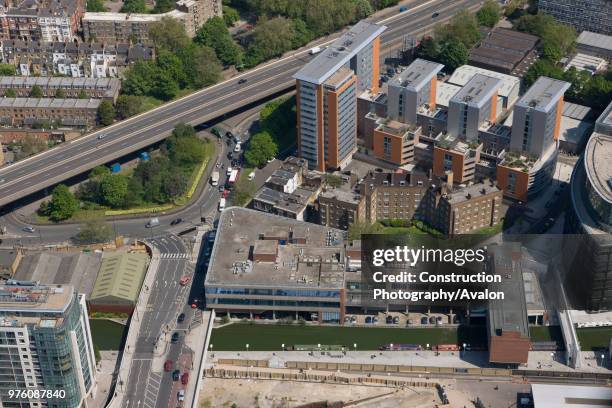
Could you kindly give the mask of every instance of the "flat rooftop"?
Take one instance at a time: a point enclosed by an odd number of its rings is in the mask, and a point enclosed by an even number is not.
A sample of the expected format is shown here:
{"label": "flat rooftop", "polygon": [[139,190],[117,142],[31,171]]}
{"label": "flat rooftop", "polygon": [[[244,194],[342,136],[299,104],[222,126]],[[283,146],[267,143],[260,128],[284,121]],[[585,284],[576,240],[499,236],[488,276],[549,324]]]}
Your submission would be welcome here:
{"label": "flat rooftop", "polygon": [[612,136],[597,133],[593,133],[585,148],[584,157],[585,169],[590,182],[592,186],[603,199],[612,205]]}
{"label": "flat rooftop", "polygon": [[76,99],[48,98],[5,98],[0,98],[0,108],[45,108],[68,109],[97,109],[102,101],[99,99]]}
{"label": "flat rooftop", "polygon": [[548,113],[564,94],[565,92],[571,85],[567,82],[558,80],[543,76],[541,76],[536,81],[517,102],[516,105]]}
{"label": "flat rooftop", "polygon": [[502,84],[502,80],[481,74],[475,74],[466,84],[465,86],[450,99],[451,102],[460,103],[464,103],[470,106],[480,107],[493,96],[494,96]]}
{"label": "flat rooftop", "polygon": [[612,406],[612,388],[606,387],[585,386],[565,384],[561,385],[553,384],[532,384],[531,386],[534,404],[535,408],[600,408]]}
{"label": "flat rooftop", "polygon": [[588,121],[580,120],[565,116],[562,116],[560,121],[559,136],[559,140],[573,144],[580,145],[587,139],[591,132],[593,123]]}
{"label": "flat rooftop", "polygon": [[0,285],[0,314],[4,316],[18,315],[20,313],[30,313],[34,311],[42,313],[56,313],[65,311],[69,305],[73,297],[74,289],[72,286],[64,285],[48,285],[36,284],[36,282],[28,282],[28,286],[6,284]]}
{"label": "flat rooftop", "polygon": [[441,64],[421,59],[416,59],[405,69],[389,81],[389,86],[401,87],[416,91],[420,90],[425,85],[438,75],[437,74],[445,67]]}
{"label": "flat rooftop", "polygon": [[596,121],[596,132],[603,133],[608,135],[612,135],[612,100],[602,114],[598,118]]}
{"label": "flat rooftop", "polygon": [[355,192],[351,190],[349,191],[337,188],[339,189],[329,189],[321,193],[320,197],[328,199],[335,199],[339,201],[356,205],[360,202],[361,198],[360,194]]}
{"label": "flat rooftop", "polygon": [[386,28],[385,26],[369,23],[365,21],[361,21],[356,24],[295,74],[294,78],[298,80],[316,84],[321,84],[326,81],[329,77],[348,62],[352,58],[382,33]]}
{"label": "flat rooftop", "polygon": [[330,87],[334,89],[338,89],[349,80],[353,76],[353,72],[350,68],[346,67],[341,67],[328,78],[325,82],[325,87]]}
{"label": "flat rooftop", "polygon": [[188,15],[187,14],[177,10],[173,10],[166,13],[160,14],[149,14],[106,12],[85,12],[83,16],[83,22],[92,21],[124,22],[141,22],[143,23],[159,21],[164,17],[182,18]]}
{"label": "flat rooftop", "polygon": [[501,191],[494,183],[490,182],[483,182],[481,183],[476,183],[460,189],[454,190],[448,194],[447,198],[450,204],[458,204],[469,201],[469,200],[495,193],[497,193]]}
{"label": "flat rooftop", "polygon": [[596,33],[588,31],[583,31],[578,37],[576,41],[577,45],[584,45],[608,50],[612,51],[612,36]]}
{"label": "flat rooftop", "polygon": [[438,81],[436,89],[436,105],[444,107],[448,107],[451,98],[461,90],[461,86],[454,85],[447,82]]}
{"label": "flat rooftop", "polygon": [[578,120],[584,120],[588,118],[591,114],[592,110],[591,108],[586,106],[568,102],[564,101],[563,107],[563,111],[562,116],[563,116]]}
{"label": "flat rooftop", "polygon": [[499,90],[499,96],[508,97],[515,87],[520,86],[520,79],[517,77],[500,73],[482,68],[469,65],[464,65],[459,67],[458,67],[448,81],[449,83],[460,86],[465,86],[475,74],[480,74],[485,75],[490,77],[497,78],[502,80],[502,84]]}
{"label": "flat rooftop", "polygon": [[[224,210],[221,214],[215,241],[204,286],[264,287],[317,288],[340,289],[344,287],[345,260],[344,251],[343,231],[240,207],[231,207]],[[271,253],[272,249],[276,248],[277,253],[275,262],[252,261],[251,254],[256,249],[262,253]]]}
{"label": "flat rooftop", "polygon": [[580,53],[578,53],[572,58],[565,68],[566,71],[572,67],[576,68],[578,70],[586,71],[593,75],[598,71],[602,70],[606,67],[607,63],[603,58],[598,57]]}

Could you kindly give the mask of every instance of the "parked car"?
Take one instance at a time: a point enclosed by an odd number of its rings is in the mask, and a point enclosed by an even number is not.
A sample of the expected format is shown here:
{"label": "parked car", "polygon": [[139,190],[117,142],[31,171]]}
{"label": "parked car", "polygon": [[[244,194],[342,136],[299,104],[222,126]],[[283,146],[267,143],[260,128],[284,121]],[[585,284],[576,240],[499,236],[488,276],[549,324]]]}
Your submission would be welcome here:
{"label": "parked car", "polygon": [[171,340],[172,344],[173,343],[179,342],[178,341],[180,337],[180,334],[178,332],[174,332],[172,335]]}
{"label": "parked car", "polygon": [[183,385],[187,385],[189,380],[189,373],[185,371],[181,377],[181,382]]}
{"label": "parked car", "polygon": [[164,371],[169,372],[172,370],[173,366],[173,361],[171,360],[167,360],[164,364]]}
{"label": "parked car", "polygon": [[373,319],[372,318],[371,316],[366,316],[365,319],[365,323],[367,324],[371,324]]}
{"label": "parked car", "polygon": [[399,317],[395,316],[394,318],[393,316],[393,324],[399,324],[400,320]]}
{"label": "parked car", "polygon": [[172,377],[173,381],[179,381],[180,377],[180,370],[177,369],[172,372]]}
{"label": "parked car", "polygon": [[176,225],[181,223],[183,221],[182,218],[179,218],[172,220],[170,224],[172,225]]}
{"label": "parked car", "polygon": [[385,323],[388,324],[393,324],[393,317],[391,316],[387,316],[385,320]]}
{"label": "parked car", "polygon": [[185,315],[186,314],[182,313],[178,315],[177,321],[178,323],[182,323],[185,319]]}
{"label": "parked car", "polygon": [[181,286],[185,286],[186,285],[190,282],[191,282],[191,277],[187,276],[182,276],[179,282]]}
{"label": "parked car", "polygon": [[177,398],[179,402],[183,402],[185,398],[185,393],[183,389],[180,389],[177,394]]}
{"label": "parked car", "polygon": [[35,232],[35,228],[31,226],[25,226],[24,228],[23,226],[23,231],[31,233],[34,233]]}

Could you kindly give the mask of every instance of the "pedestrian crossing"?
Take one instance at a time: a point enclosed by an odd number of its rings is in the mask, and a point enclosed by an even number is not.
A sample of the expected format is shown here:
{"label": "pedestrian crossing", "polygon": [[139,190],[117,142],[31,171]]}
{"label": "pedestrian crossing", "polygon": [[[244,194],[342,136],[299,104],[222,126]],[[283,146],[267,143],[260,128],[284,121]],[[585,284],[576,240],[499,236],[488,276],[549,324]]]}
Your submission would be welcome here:
{"label": "pedestrian crossing", "polygon": [[185,259],[189,258],[189,255],[186,253],[161,253],[160,255],[160,259]]}

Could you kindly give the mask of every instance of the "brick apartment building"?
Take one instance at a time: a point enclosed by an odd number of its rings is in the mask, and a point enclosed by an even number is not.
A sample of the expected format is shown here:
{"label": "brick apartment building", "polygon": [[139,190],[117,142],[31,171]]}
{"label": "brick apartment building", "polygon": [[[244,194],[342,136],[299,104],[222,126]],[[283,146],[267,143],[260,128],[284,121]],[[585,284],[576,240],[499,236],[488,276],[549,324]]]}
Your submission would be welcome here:
{"label": "brick apartment building", "polygon": [[55,123],[61,126],[70,127],[77,127],[87,129],[94,126],[97,122],[97,114],[101,99],[72,99],[50,98],[0,98],[0,124],[7,126],[30,126],[40,123],[46,122]]}

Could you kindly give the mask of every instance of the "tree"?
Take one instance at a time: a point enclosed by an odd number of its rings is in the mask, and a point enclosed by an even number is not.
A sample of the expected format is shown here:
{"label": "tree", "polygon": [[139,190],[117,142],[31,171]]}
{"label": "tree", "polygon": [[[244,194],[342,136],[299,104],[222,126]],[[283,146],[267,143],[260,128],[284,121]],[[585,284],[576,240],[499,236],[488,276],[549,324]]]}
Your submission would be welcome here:
{"label": "tree", "polygon": [[186,82],[186,78],[185,73],[183,69],[183,64],[177,55],[165,49],[161,49],[158,53],[156,61],[157,68],[165,75],[169,76],[175,82],[180,86],[184,86]]}
{"label": "tree", "polygon": [[149,95],[152,89],[155,85],[153,78],[157,69],[155,62],[139,60],[127,71],[122,86],[124,94],[142,96]]}
{"label": "tree", "polygon": [[115,110],[116,110],[116,115],[118,119],[122,120],[135,115],[143,111],[143,101],[141,97],[133,95],[120,95],[117,99]]}
{"label": "tree", "polygon": [[155,5],[155,6],[152,11],[152,12],[156,14],[160,14],[165,13],[171,11],[175,8],[175,2],[171,0],[156,0]]}
{"label": "tree", "polygon": [[87,0],[86,8],[87,12],[105,12],[107,11],[106,6],[105,8],[102,0]]}
{"label": "tree", "polygon": [[197,89],[214,84],[221,78],[222,66],[213,49],[209,47],[193,44],[188,47],[179,51],[179,56],[183,62],[183,66],[185,70],[185,74],[189,81],[191,86]]}
{"label": "tree", "polygon": [[173,171],[168,176],[163,179],[162,185],[163,191],[169,199],[173,200],[181,196],[185,192],[187,187],[188,181],[183,172],[179,171]]}
{"label": "tree", "polygon": [[187,35],[183,24],[177,19],[169,17],[164,17],[159,21],[152,23],[149,28],[149,37],[158,49],[165,49],[171,51],[175,51],[188,46],[191,41]]}
{"label": "tree", "polygon": [[42,98],[44,95],[41,87],[37,85],[35,85],[31,88],[30,93],[30,97],[35,98]]}
{"label": "tree", "polygon": [[236,65],[240,63],[242,59],[242,51],[232,38],[224,21],[221,17],[216,16],[209,19],[198,31],[194,39],[196,43],[210,47],[214,50],[219,60],[226,65]]}
{"label": "tree", "polygon": [[293,26],[291,21],[283,17],[277,17],[272,19],[260,18],[253,32],[252,41],[249,45],[245,59],[246,66],[253,66],[268,59],[279,56],[292,47],[293,33]]}
{"label": "tree", "polygon": [[3,76],[14,76],[16,72],[15,67],[13,64],[0,63],[0,75]]}
{"label": "tree", "polygon": [[13,89],[6,89],[4,93],[4,97],[8,97],[13,98],[17,97],[17,94],[15,90]]}
{"label": "tree", "polygon": [[306,44],[314,39],[314,34],[310,31],[305,22],[301,19],[298,18],[293,20],[293,27],[292,48],[298,48]]}
{"label": "tree", "polygon": [[249,165],[258,167],[266,163],[268,159],[272,158],[278,154],[278,147],[269,133],[264,131],[265,132],[260,132],[252,136],[249,142],[248,148],[243,155]]}
{"label": "tree", "polygon": [[124,13],[146,13],[146,5],[145,0],[125,0],[122,7],[120,11]]}
{"label": "tree", "polygon": [[56,222],[68,219],[74,215],[78,208],[78,201],[72,192],[68,188],[67,186],[60,184],[53,189],[51,201],[48,204],[47,208],[48,214],[51,220]]}
{"label": "tree", "polygon": [[471,48],[476,44],[480,37],[478,21],[476,19],[475,15],[466,10],[462,10],[454,15],[449,23],[445,25],[437,25],[434,30],[434,38],[441,43],[445,43],[451,40],[456,40],[464,44],[467,49]]}
{"label": "tree", "polygon": [[193,136],[189,137],[173,138],[169,147],[169,155],[173,162],[184,165],[194,165],[200,163],[204,160],[206,151],[204,146],[200,140]]}
{"label": "tree", "polygon": [[357,221],[350,225],[348,230],[349,240],[357,240],[361,239],[362,234],[371,234],[382,233],[383,229],[382,225],[378,223],[373,223],[361,222]]}
{"label": "tree", "polygon": [[524,76],[523,80],[526,87],[530,86],[541,76],[545,76],[556,79],[563,79],[563,70],[553,64],[547,60],[538,60],[532,65]]}
{"label": "tree", "polygon": [[42,152],[48,148],[46,141],[41,138],[36,137],[31,135],[27,135],[21,143],[21,151],[17,155],[19,160],[20,159]]}
{"label": "tree", "polygon": [[175,138],[182,138],[195,137],[196,135],[196,131],[194,127],[190,125],[183,123],[178,123],[174,128],[172,132],[172,136]]}
{"label": "tree", "polygon": [[492,0],[486,0],[483,5],[476,14],[477,19],[479,24],[485,26],[490,27],[494,27],[501,18],[502,12],[499,2]]}
{"label": "tree", "polygon": [[434,38],[427,36],[422,39],[416,51],[418,56],[421,58],[434,61],[438,61],[438,57],[440,52],[440,46],[438,42]]}
{"label": "tree", "polygon": [[234,23],[240,20],[240,16],[238,12],[235,8],[228,6],[224,5],[223,8],[223,18],[225,23],[227,27],[230,27],[234,25]]}
{"label": "tree", "polygon": [[105,204],[106,204],[113,208],[117,208],[123,206],[125,202],[125,198],[127,194],[128,180],[126,176],[119,174],[114,174],[103,177],[100,183],[100,189],[101,197]]}
{"label": "tree", "polygon": [[116,113],[114,108],[112,104],[109,100],[103,100],[100,104],[98,108],[98,117],[99,121],[103,126],[107,126],[113,123]]}
{"label": "tree", "polygon": [[60,88],[55,93],[54,97],[57,98],[65,98],[65,94],[64,90]]}
{"label": "tree", "polygon": [[78,244],[89,244],[102,243],[110,241],[113,237],[114,233],[113,229],[110,224],[104,222],[100,220],[94,220],[86,223],[81,229],[74,239]]}
{"label": "tree", "polygon": [[360,20],[365,18],[371,15],[374,11],[372,5],[369,0],[355,0],[356,15],[356,19]]}
{"label": "tree", "polygon": [[82,89],[83,90],[80,90],[78,95],[78,99],[88,99],[89,97],[89,96],[86,91]]}
{"label": "tree", "polygon": [[439,55],[439,61],[444,64],[446,69],[453,71],[458,67],[462,65],[467,64],[469,55],[469,51],[464,44],[456,40],[452,40],[444,44]]}
{"label": "tree", "polygon": [[342,184],[342,179],[338,175],[330,174],[325,174],[325,176],[324,181],[326,185],[333,188],[337,188],[341,186]]}

